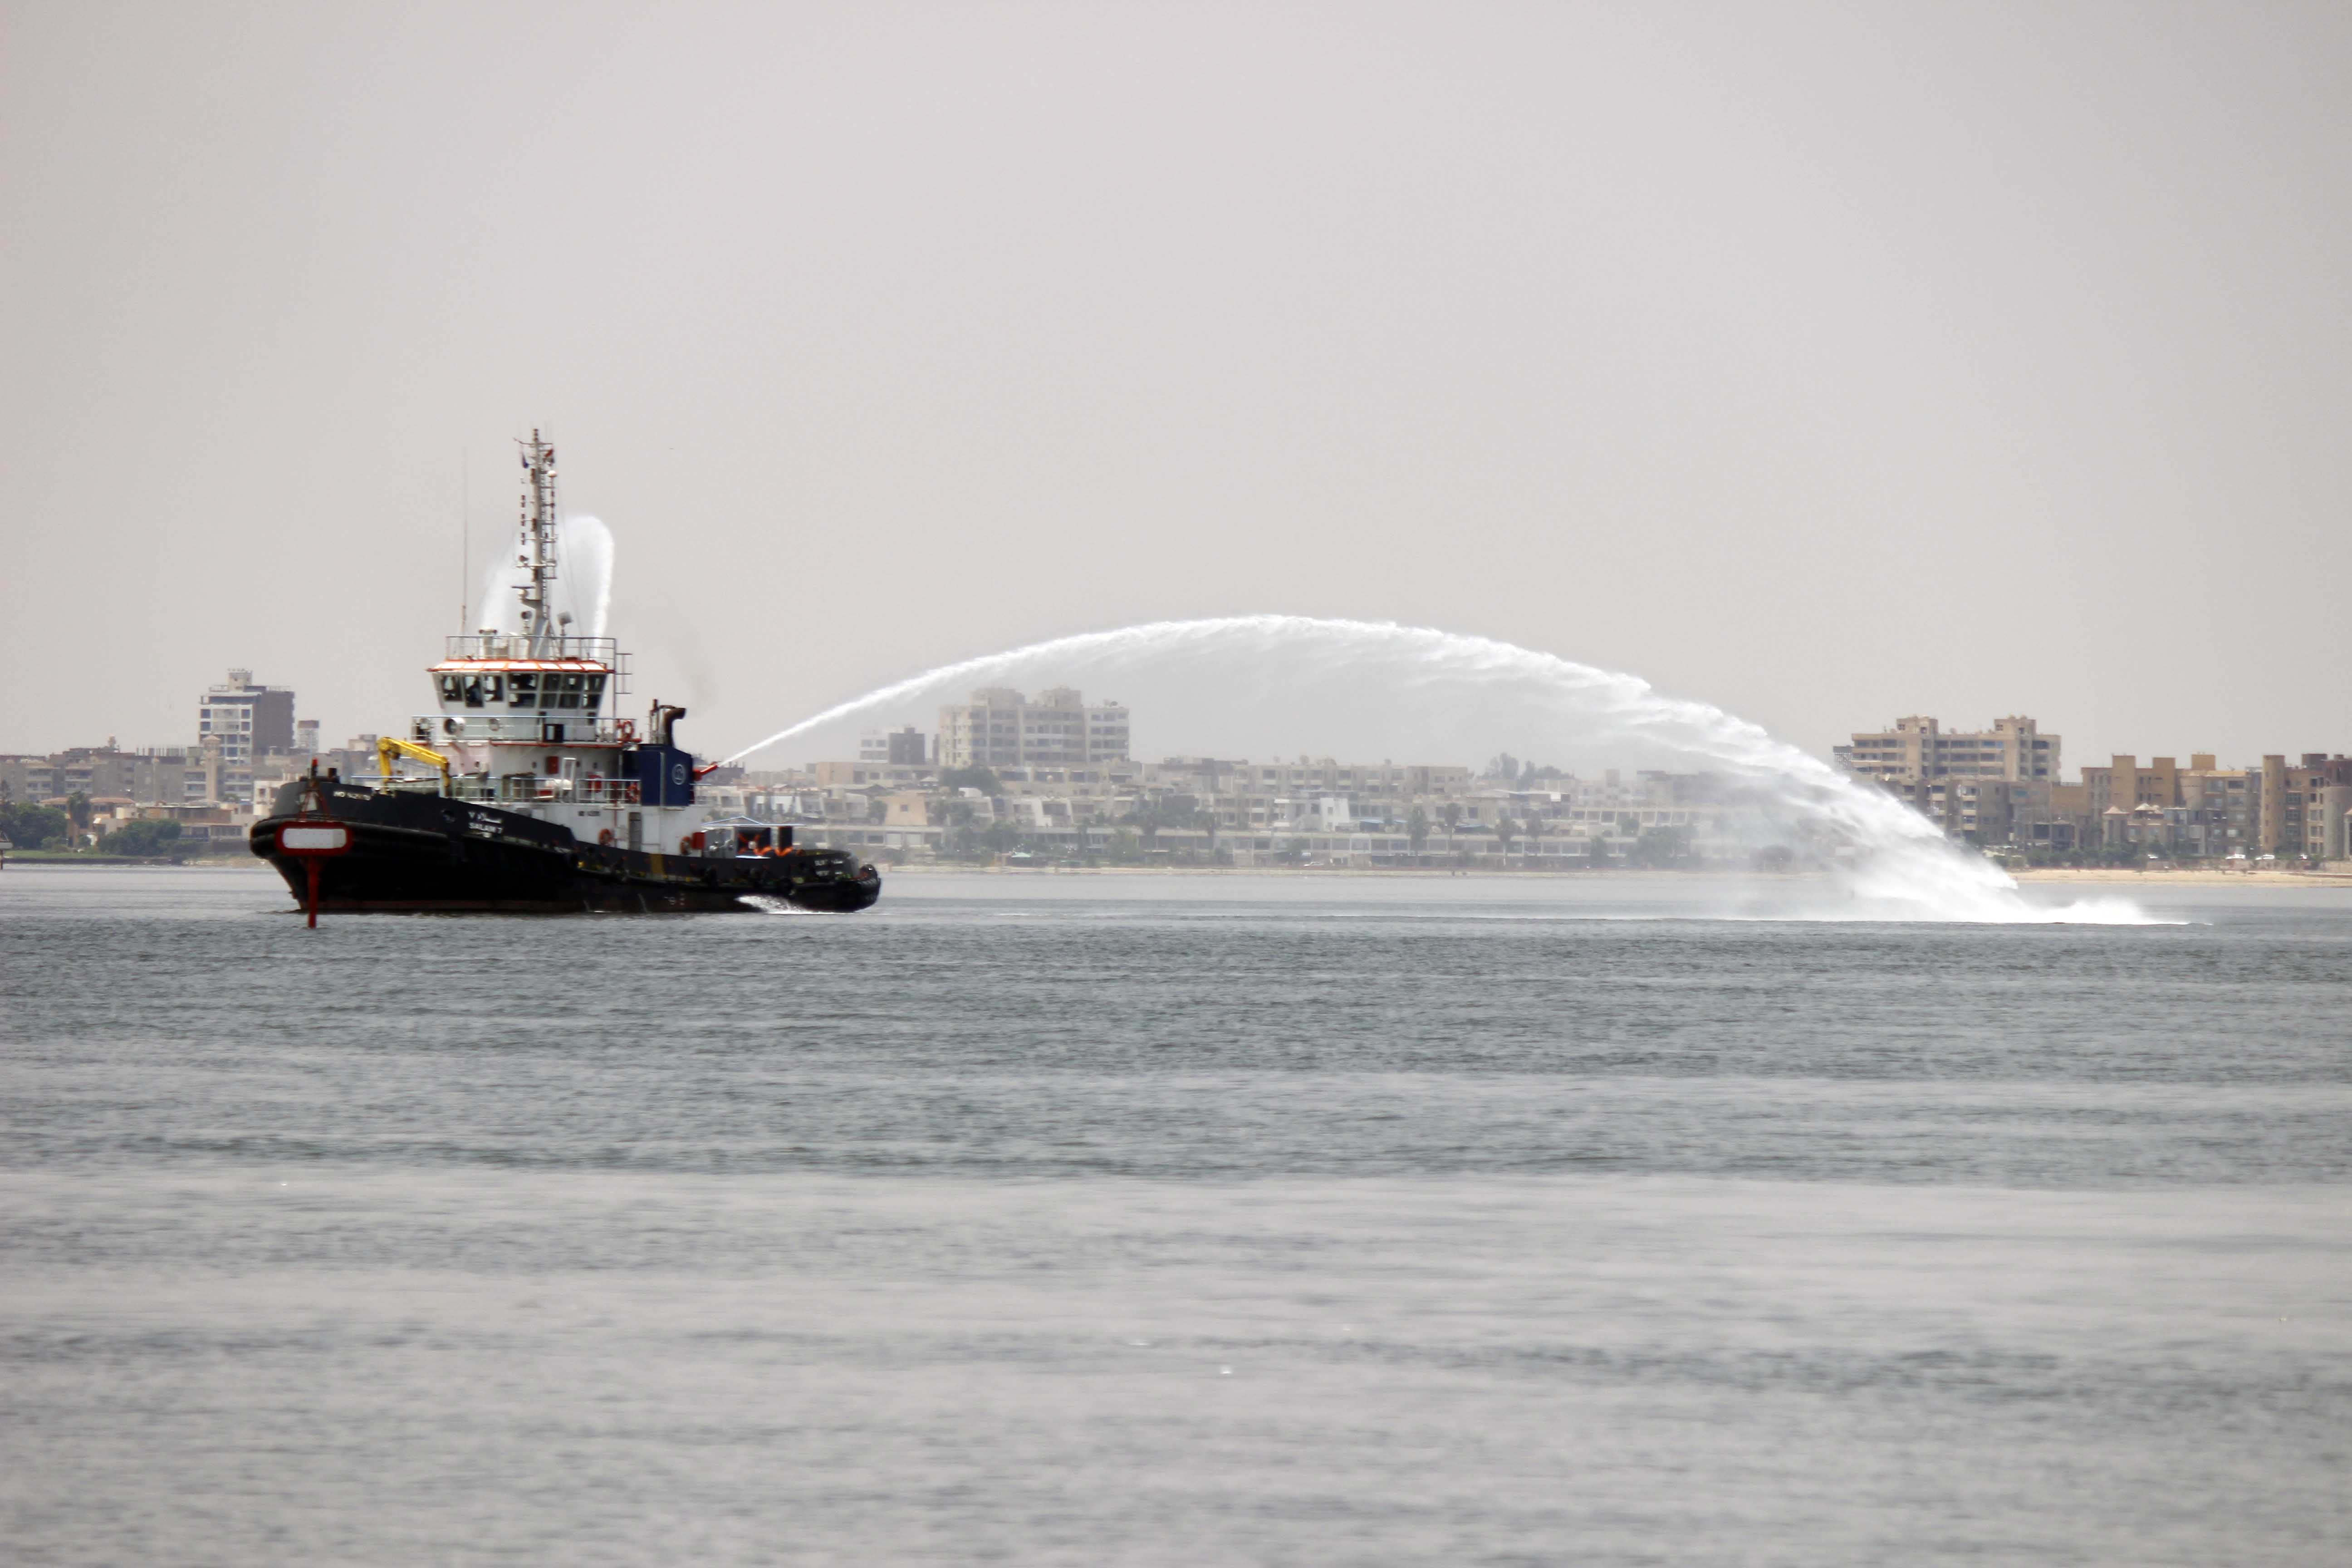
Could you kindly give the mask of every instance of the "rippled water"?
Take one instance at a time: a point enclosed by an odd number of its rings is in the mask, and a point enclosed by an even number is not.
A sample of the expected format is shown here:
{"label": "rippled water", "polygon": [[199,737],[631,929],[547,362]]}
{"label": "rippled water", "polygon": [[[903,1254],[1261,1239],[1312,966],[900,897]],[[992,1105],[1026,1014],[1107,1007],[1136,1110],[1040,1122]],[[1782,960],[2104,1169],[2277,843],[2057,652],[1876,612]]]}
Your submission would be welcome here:
{"label": "rippled water", "polygon": [[12,1562],[2332,1563],[2352,1558],[2352,891],[2199,889],[2144,900],[2189,924],[2125,928],[1833,925],[1693,919],[1738,897],[1698,881],[892,877],[881,908],[857,918],[294,919],[274,882],[247,872],[105,872],[9,867],[0,889],[0,1555]]}

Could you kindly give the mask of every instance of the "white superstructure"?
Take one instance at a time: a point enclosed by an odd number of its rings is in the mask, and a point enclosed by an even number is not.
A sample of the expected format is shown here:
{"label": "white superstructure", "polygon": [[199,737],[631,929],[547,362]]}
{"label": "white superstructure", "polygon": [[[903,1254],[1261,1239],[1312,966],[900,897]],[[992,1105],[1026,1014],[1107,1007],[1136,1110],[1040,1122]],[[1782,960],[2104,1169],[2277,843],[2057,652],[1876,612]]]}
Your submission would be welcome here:
{"label": "white superstructure", "polygon": [[554,447],[535,430],[521,448],[527,488],[518,538],[520,631],[482,630],[448,638],[444,658],[430,668],[438,710],[413,720],[409,742],[385,743],[383,787],[435,789],[563,826],[583,841],[662,852],[683,848],[709,815],[695,804],[692,759],[671,744],[670,725],[685,710],[655,703],[645,731],[617,714],[618,700],[627,690],[627,662],[612,637],[572,636],[569,616],[551,612],[549,592],[559,568]]}

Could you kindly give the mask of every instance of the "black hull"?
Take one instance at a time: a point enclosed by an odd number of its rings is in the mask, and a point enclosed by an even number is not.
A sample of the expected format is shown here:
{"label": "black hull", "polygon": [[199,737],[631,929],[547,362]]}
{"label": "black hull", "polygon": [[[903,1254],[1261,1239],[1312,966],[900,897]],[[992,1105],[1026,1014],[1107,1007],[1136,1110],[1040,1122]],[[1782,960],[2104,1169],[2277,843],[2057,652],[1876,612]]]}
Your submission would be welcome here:
{"label": "black hull", "polygon": [[[654,854],[579,842],[567,829],[496,807],[429,795],[361,790],[328,783],[321,790],[316,817],[342,823],[352,835],[348,852],[318,858],[320,912],[712,912],[756,910],[746,899],[773,900],[807,911],[848,913],[869,908],[880,896],[880,878],[839,851],[805,850],[773,858],[697,857]],[[293,818],[290,797],[249,831],[249,848],[278,869],[299,902],[308,897],[309,858],[281,854],[276,830]]]}

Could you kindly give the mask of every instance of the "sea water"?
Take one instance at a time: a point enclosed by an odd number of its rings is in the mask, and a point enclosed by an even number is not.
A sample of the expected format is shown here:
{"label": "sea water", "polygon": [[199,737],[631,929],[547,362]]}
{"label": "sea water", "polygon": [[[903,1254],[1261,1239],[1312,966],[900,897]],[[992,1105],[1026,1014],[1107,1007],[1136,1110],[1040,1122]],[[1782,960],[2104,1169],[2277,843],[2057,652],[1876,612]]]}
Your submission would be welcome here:
{"label": "sea water", "polygon": [[12,1563],[2333,1563],[2352,1550],[2352,891],[2136,889],[2160,926],[1877,924],[1741,919],[1742,888],[1693,879],[899,875],[864,916],[298,919],[274,879],[248,872],[12,867],[0,877],[0,1556]]}

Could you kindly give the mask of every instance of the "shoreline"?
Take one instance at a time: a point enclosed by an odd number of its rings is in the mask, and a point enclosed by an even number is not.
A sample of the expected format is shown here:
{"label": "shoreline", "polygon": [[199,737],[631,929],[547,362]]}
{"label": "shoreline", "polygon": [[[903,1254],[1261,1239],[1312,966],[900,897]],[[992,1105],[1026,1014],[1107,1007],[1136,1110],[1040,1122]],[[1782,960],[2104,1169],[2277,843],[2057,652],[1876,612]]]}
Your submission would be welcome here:
{"label": "shoreline", "polygon": [[[1557,881],[1664,881],[1736,879],[1788,885],[1831,880],[1827,873],[1770,873],[1735,868],[1674,869],[1651,868],[1588,871],[1412,868],[1152,867],[1003,867],[945,863],[877,868],[884,876],[1002,876],[1025,878],[1123,876],[1212,878],[1215,877],[1437,879],[1472,879]],[[2281,886],[2352,889],[2352,872],[2235,871],[2203,869],[2143,871],[2108,868],[2042,868],[2005,873],[2019,882],[2066,882],[2231,886]]]}
{"label": "shoreline", "polygon": [[2200,868],[2166,870],[2139,870],[2111,868],[2039,868],[2008,872],[2018,882],[2086,882],[2139,884],[2292,886],[2352,888],[2352,872],[2263,870],[2236,871]]}
{"label": "shoreline", "polygon": [[[1762,883],[1798,885],[1832,879],[1822,872],[1761,872],[1732,868],[1644,868],[1596,871],[1511,868],[1160,866],[1020,867],[936,863],[877,867],[885,877],[1000,877],[1020,879],[1132,877],[1187,879],[1243,878],[1288,879],[1529,880],[1545,882],[1650,883],[1735,879]],[[2228,870],[2203,868],[2147,870],[2106,868],[2033,868],[2007,872],[2017,883],[2132,885],[2144,888],[2232,886],[2352,889],[2352,871]],[[243,854],[193,857],[179,860],[53,855],[35,852],[8,855],[0,866],[16,870],[38,868],[100,871],[200,869],[271,873],[268,863]]]}

